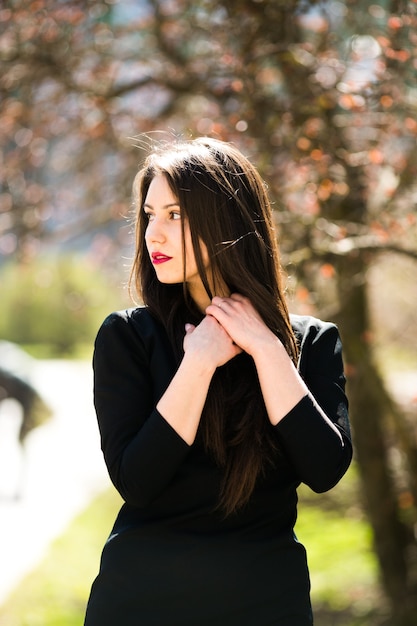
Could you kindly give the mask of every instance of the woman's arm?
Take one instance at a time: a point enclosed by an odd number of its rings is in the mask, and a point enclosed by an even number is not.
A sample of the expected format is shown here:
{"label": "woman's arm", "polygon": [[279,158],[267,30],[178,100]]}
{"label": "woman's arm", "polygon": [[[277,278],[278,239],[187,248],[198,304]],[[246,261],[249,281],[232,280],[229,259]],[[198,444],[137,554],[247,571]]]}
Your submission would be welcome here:
{"label": "woman's arm", "polygon": [[195,438],[211,380],[216,369],[227,362],[241,351],[213,317],[205,317],[198,327],[187,325],[184,341],[184,357],[176,373],[169,386],[157,405],[157,409],[177,433],[191,446]]}
{"label": "woman's arm", "polygon": [[213,318],[195,328],[188,327],[184,341],[185,355],[177,370],[176,365],[166,339],[162,340],[163,330],[152,321],[148,313],[143,309],[132,313],[114,313],[105,320],[96,338],[93,362],[94,374],[94,400],[100,431],[102,449],[111,479],[126,502],[139,506],[147,505],[167,486],[186,457],[196,432],[212,375],[216,367],[215,363],[220,363],[240,351]]}
{"label": "woman's arm", "polygon": [[213,303],[207,310],[208,314],[215,316],[238,345],[254,359],[264,400],[270,421],[274,426],[283,448],[301,481],[306,483],[316,491],[324,491],[332,487],[341,477],[349,465],[352,453],[347,417],[347,401],[344,392],[344,381],[340,339],[336,327],[316,320],[304,332],[305,336],[301,346],[300,371],[296,369],[281,342],[266,326],[248,299],[234,293],[230,298],[214,298]]}
{"label": "woman's arm", "polygon": [[[312,318],[294,316],[293,323],[302,338],[300,352],[299,370],[309,389],[309,393],[276,427],[277,434],[292,463],[297,468],[302,481],[309,485],[315,492],[323,492],[333,487],[341,478],[349,466],[352,456],[352,446],[348,414],[348,403],[345,393],[345,378],[343,369],[342,346],[336,325]],[[327,428],[330,420],[333,429]]]}

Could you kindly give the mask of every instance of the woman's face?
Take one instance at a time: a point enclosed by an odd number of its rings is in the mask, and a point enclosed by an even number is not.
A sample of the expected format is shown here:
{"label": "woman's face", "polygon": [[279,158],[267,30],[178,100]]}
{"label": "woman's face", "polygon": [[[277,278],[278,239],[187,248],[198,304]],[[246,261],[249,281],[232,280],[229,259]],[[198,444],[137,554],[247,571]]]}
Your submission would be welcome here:
{"label": "woman's face", "polygon": [[[148,222],[145,233],[145,241],[149,255],[159,281],[166,284],[173,284],[182,283],[184,279],[184,265],[181,222],[184,218],[185,260],[185,280],[191,296],[202,311],[210,303],[197,268],[188,221],[181,215],[181,208],[169,185],[165,175],[156,175],[151,182],[144,203],[143,210],[147,216]],[[201,243],[202,252],[206,267],[210,266],[206,247]]]}

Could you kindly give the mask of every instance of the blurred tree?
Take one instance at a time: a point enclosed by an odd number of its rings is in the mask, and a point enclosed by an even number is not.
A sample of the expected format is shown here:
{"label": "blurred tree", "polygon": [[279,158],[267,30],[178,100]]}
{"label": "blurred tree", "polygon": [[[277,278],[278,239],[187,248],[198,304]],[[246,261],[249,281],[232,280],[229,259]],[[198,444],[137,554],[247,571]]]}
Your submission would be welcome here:
{"label": "blurred tree", "polygon": [[[356,449],[367,510],[371,522],[385,590],[391,604],[393,626],[410,626],[415,623],[417,590],[417,442],[411,425],[390,396],[375,363],[367,286],[367,267],[386,251],[417,260],[416,176],[417,170],[417,5],[416,1],[312,0],[140,0],[134,2],[14,0],[0,9],[0,60],[2,172],[0,176],[0,253],[26,260],[36,253],[39,240],[91,232],[91,238],[105,225],[120,220],[129,211],[126,201],[139,158],[133,142],[146,149],[156,130],[174,129],[183,135],[208,134],[236,142],[260,168],[275,201],[284,260],[297,276],[298,296],[306,298],[306,306],[338,321],[344,340]],[[389,448],[394,445],[401,452],[394,466]],[[94,237],[98,249],[104,235]]]}

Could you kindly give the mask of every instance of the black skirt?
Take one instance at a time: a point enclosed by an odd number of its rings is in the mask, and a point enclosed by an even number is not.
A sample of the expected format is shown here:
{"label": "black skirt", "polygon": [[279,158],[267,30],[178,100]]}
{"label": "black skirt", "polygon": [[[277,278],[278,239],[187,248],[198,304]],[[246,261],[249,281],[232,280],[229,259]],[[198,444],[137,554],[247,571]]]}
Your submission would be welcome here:
{"label": "black skirt", "polygon": [[255,626],[311,626],[313,622],[309,594],[310,587],[304,547],[293,539],[284,541],[259,541],[236,539],[233,535],[220,537],[194,534],[145,532],[141,529],[132,529],[109,538],[103,551],[99,574],[93,584],[86,612],[85,626]]}

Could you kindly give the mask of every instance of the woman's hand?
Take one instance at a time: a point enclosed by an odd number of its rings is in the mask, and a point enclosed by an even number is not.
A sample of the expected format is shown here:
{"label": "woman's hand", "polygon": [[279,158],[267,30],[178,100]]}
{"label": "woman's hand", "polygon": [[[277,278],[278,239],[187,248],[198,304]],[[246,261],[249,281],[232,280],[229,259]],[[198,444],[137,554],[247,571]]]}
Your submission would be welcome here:
{"label": "woman's hand", "polygon": [[240,347],[235,344],[223,326],[212,316],[206,316],[198,326],[187,324],[185,329],[186,331],[183,344],[184,350],[188,357],[194,355],[208,366],[214,370],[218,367],[226,363],[242,351]]}
{"label": "woman's hand", "polygon": [[217,367],[223,365],[241,352],[240,348],[236,345],[226,331],[217,321],[214,317],[206,316],[198,326],[187,324],[183,343],[184,349],[184,356],[175,375],[157,405],[157,410],[187,444],[191,445],[195,438],[211,381]]}
{"label": "woman's hand", "polygon": [[253,306],[249,299],[239,294],[234,294],[225,298],[216,296],[206,310],[207,315],[214,317],[238,347],[254,357],[256,352],[269,343],[279,341],[269,328],[266,325],[259,314]]}
{"label": "woman's hand", "polygon": [[252,356],[256,367],[263,397],[269,418],[272,424],[276,426],[308,392],[307,388],[279,338],[268,328],[248,298],[238,294],[233,294],[228,298],[213,297],[212,303],[206,310],[207,315],[215,317],[235,343],[243,350]]}

